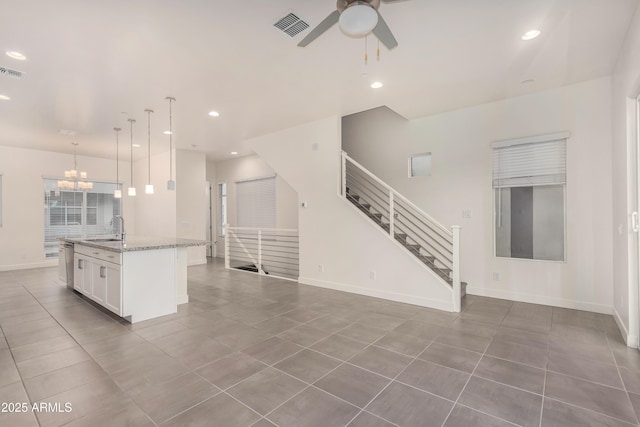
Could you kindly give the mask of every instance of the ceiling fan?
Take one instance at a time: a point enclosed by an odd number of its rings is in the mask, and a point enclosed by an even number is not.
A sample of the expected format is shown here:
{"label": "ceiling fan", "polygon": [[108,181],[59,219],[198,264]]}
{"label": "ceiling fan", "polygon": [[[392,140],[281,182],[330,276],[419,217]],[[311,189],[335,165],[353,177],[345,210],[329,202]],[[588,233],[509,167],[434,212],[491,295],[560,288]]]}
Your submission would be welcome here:
{"label": "ceiling fan", "polygon": [[341,30],[347,35],[356,38],[365,36],[372,32],[386,47],[390,50],[399,45],[385,21],[378,11],[381,1],[385,3],[391,3],[403,0],[337,0],[337,4],[336,9],[330,14],[318,25],[297,45],[301,47],[305,47],[334,25],[339,22]]}

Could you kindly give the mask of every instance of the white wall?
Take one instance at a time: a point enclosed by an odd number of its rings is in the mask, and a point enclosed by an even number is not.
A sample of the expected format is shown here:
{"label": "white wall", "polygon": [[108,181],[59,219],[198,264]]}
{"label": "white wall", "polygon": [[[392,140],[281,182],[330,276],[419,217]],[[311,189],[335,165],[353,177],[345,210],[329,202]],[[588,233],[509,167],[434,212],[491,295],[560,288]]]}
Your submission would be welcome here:
{"label": "white wall", "polygon": [[[308,284],[448,310],[452,310],[452,297],[450,289],[436,280],[432,273],[411,256],[407,254],[379,228],[338,194],[340,173],[341,127],[340,118],[333,117],[326,119],[247,141],[249,145],[280,175],[297,190],[299,201],[309,203],[307,208],[299,207],[300,257],[300,282]],[[376,272],[376,280],[370,279],[370,272]]]}
{"label": "white wall", "polygon": [[638,347],[638,273],[636,269],[638,261],[637,234],[632,232],[630,219],[632,211],[637,211],[637,179],[635,175],[636,165],[636,148],[635,99],[640,93],[640,9],[637,9],[620,54],[613,78],[612,106],[613,116],[613,210],[612,226],[614,230],[613,237],[613,259],[614,307],[619,324],[627,333],[627,345]]}
{"label": "white wall", "polygon": [[[227,222],[232,226],[236,226],[236,195],[235,182],[250,179],[276,176],[276,228],[287,229],[298,229],[298,195],[294,188],[281,176],[274,171],[265,161],[256,155],[251,155],[214,163],[209,162],[207,174],[212,185],[216,204],[216,236],[221,236],[217,216],[220,208],[217,184],[227,182]],[[224,257],[224,239],[218,239],[217,252],[217,257]]]}
{"label": "white wall", "polygon": [[[468,282],[468,293],[611,313],[613,303],[612,231],[611,98],[611,78],[602,79],[410,121],[406,121],[385,109],[378,109],[346,117],[343,122],[343,140],[345,151],[447,227],[456,224],[461,225],[461,280]],[[565,263],[496,258],[493,253],[493,228],[491,142],[557,132],[569,131],[567,170],[567,259]],[[410,154],[432,152],[432,173],[430,177],[407,178],[407,160]],[[462,219],[462,210],[470,210],[472,218]],[[493,280],[494,271],[500,275],[499,281]]]}
{"label": "white wall", "polygon": [[[151,156],[151,182],[154,186],[154,195],[145,194],[145,185],[148,180],[148,162],[146,158],[135,162],[135,181],[138,195],[134,198],[137,216],[136,228],[137,234],[145,236],[197,239],[206,240],[206,212],[207,208],[205,194],[206,186],[206,163],[205,154],[186,150],[174,150],[173,160],[174,164],[174,179],[176,183],[176,189],[172,191],[167,189],[167,181],[169,177],[169,167],[170,155],[169,151]],[[188,265],[206,263],[206,247],[200,247],[188,248]]]}
{"label": "white wall", "polygon": [[[136,233],[141,236],[166,237],[173,238],[178,237],[176,229],[177,220],[176,211],[177,196],[175,191],[168,191],[166,182],[169,178],[169,170],[170,152],[166,152],[151,156],[151,182],[154,186],[154,195],[145,194],[145,186],[148,181],[148,161],[146,157],[134,162],[134,180],[137,195],[133,197],[127,196],[126,187],[123,192],[123,198],[132,199],[137,213],[135,229]],[[173,162],[175,166],[176,158],[174,150]],[[129,219],[125,217],[128,228]],[[174,165],[174,178],[176,169]],[[127,229],[128,234],[132,233]]]}
{"label": "white wall", "polygon": [[[176,236],[180,238],[207,240],[206,230],[208,206],[206,182],[206,158],[204,153],[182,150],[177,150],[176,155],[176,221],[177,227]],[[206,246],[188,248],[188,265],[206,263]]]}
{"label": "white wall", "polygon": [[[45,261],[43,244],[44,228],[44,202],[43,177],[54,178],[62,178],[63,172],[73,167],[73,155],[12,147],[0,146],[0,172],[3,176],[2,184],[3,210],[3,225],[0,229],[0,271],[36,267],[54,264],[58,261]],[[78,156],[78,168],[88,173],[90,180],[98,181],[115,182],[116,168],[115,160]],[[128,219],[127,232],[135,232],[135,208],[130,199],[123,195],[123,215]],[[128,185],[129,174],[123,172],[129,170],[129,163],[120,161],[120,181],[124,183],[125,190]]]}

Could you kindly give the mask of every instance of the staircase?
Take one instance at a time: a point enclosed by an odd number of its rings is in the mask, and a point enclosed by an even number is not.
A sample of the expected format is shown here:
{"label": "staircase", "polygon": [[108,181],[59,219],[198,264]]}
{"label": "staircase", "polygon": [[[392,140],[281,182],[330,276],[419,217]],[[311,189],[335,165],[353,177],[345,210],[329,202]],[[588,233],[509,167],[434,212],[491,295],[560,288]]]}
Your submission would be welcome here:
{"label": "staircase", "polygon": [[425,213],[419,208],[342,151],[342,196],[403,247],[411,255],[440,279],[447,286],[451,289],[454,311],[460,311],[461,298],[465,293],[466,283],[461,283],[459,277],[459,226],[452,226],[450,231]]}

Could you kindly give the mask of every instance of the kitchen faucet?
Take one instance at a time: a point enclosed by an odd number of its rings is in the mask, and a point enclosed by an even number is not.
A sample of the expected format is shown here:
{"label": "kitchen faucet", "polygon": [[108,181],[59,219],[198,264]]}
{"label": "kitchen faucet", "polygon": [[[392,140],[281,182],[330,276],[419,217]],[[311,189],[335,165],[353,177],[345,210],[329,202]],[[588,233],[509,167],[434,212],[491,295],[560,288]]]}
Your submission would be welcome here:
{"label": "kitchen faucet", "polygon": [[114,222],[114,220],[119,219],[120,219],[121,223],[121,225],[120,232],[121,230],[120,239],[123,244],[125,241],[125,234],[126,236],[125,229],[125,222],[124,218],[120,215],[117,215],[112,218],[110,223],[113,228]]}

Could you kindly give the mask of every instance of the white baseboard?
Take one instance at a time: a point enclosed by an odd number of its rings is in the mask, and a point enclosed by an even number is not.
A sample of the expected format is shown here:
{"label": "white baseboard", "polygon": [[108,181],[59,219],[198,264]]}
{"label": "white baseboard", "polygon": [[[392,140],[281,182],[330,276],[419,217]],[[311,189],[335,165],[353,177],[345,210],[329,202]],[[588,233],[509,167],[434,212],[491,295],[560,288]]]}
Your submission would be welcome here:
{"label": "white baseboard", "polygon": [[620,331],[628,347],[637,348],[640,346],[639,336],[635,335],[630,335],[627,328],[621,318],[614,306],[613,308],[613,316]]}
{"label": "white baseboard", "polygon": [[529,303],[581,310],[611,315],[613,312],[613,307],[608,305],[585,302],[566,299],[529,294],[479,287],[467,285],[467,294],[510,300]]}
{"label": "white baseboard", "polygon": [[187,265],[190,266],[200,265],[205,264],[207,263],[207,259],[206,257],[204,258],[199,258],[191,260],[189,260]]}
{"label": "white baseboard", "polygon": [[56,259],[54,260],[49,260],[36,263],[22,264],[12,265],[0,266],[0,271],[5,271],[22,270],[40,268],[53,267],[58,265],[58,260]]}
{"label": "white baseboard", "polygon": [[452,301],[447,301],[431,299],[412,295],[400,294],[386,291],[339,283],[308,278],[300,277],[298,282],[302,284],[342,291],[355,294],[385,299],[398,302],[421,306],[450,312],[454,311]]}
{"label": "white baseboard", "polygon": [[177,298],[177,305],[180,305],[185,304],[189,302],[189,298],[188,294],[186,295],[178,295]]}

